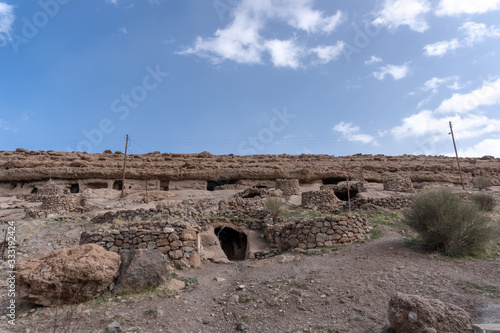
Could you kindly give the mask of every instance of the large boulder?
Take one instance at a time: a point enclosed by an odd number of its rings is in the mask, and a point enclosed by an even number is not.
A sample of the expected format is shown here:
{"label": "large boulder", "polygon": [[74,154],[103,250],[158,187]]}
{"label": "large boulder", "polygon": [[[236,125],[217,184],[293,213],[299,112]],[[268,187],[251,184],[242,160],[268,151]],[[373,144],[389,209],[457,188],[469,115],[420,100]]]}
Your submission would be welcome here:
{"label": "large boulder", "polygon": [[20,298],[35,304],[46,306],[75,303],[95,298],[109,286],[117,275],[120,264],[120,258],[118,254],[110,252],[95,244],[85,244],[54,251],[43,254],[41,258],[23,260],[16,265]]}
{"label": "large boulder", "polygon": [[114,292],[121,292],[125,291],[130,292],[136,292],[165,283],[168,272],[167,267],[168,263],[167,259],[163,254],[156,250],[144,249],[125,251],[121,256],[122,263],[120,267],[119,273]]}
{"label": "large boulder", "polygon": [[473,333],[472,321],[470,316],[464,310],[457,306],[445,303],[436,299],[426,299],[420,296],[412,295],[408,295],[399,293],[392,297],[389,303],[389,307],[388,316],[390,324],[390,328],[396,333],[409,333],[440,332]]}

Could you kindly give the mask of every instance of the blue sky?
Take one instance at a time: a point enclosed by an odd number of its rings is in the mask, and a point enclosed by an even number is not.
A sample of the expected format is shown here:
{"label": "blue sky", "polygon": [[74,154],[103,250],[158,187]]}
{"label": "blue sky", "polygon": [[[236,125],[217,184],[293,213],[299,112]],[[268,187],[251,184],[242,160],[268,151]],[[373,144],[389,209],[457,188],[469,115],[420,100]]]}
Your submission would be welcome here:
{"label": "blue sky", "polygon": [[361,153],[395,155],[408,154],[449,155],[453,150],[448,124],[452,120],[460,157],[491,155],[500,157],[500,0],[213,0],[205,1],[183,0],[56,0],[22,1],[0,0],[0,150],[11,150],[20,147],[36,150],[49,150],[101,152],[106,149],[124,151],[126,133],[130,135],[130,153],[142,153],[153,151],[187,153],[206,151],[216,154],[298,154],[305,153],[343,155]]}

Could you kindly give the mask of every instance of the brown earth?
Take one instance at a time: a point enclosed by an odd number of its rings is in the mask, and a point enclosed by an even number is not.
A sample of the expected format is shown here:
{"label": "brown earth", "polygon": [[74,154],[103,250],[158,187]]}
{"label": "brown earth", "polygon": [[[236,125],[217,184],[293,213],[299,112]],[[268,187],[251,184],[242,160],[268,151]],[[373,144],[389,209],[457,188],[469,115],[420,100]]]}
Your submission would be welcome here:
{"label": "brown earth", "polygon": [[[19,304],[16,327],[6,326],[5,318],[0,319],[0,331],[15,332],[85,332],[103,332],[112,321],[119,321],[123,330],[132,327],[141,327],[141,332],[236,332],[237,325],[242,324],[248,332],[381,332],[388,323],[388,304],[392,295],[399,292],[437,299],[459,306],[468,312],[476,323],[500,323],[500,244],[493,245],[489,252],[478,258],[466,258],[456,259],[419,251],[412,246],[412,233],[400,222],[399,213],[385,212],[365,214],[380,236],[351,245],[311,250],[307,253],[286,253],[272,258],[219,264],[205,262],[197,269],[176,271],[170,276],[187,282],[187,287],[179,291],[168,290],[165,286],[139,293],[115,295],[107,293],[95,300],[88,301],[75,307],[42,308],[23,303]],[[78,243],[80,230],[91,227],[86,216],[73,213],[66,216],[35,220],[25,220],[21,209],[12,208],[3,213],[4,219],[17,221],[18,259],[38,256],[43,252],[67,247]],[[103,211],[113,208],[132,209],[142,206],[135,201],[138,196],[130,195],[122,200],[99,198],[89,200]],[[227,196],[230,191],[178,191],[167,199]],[[0,318],[7,304],[6,263],[2,263],[0,297]],[[500,192],[497,186],[490,192],[499,198]],[[289,208],[298,202],[299,196],[293,196]],[[498,207],[494,219],[499,220]],[[12,202],[13,207],[23,204]]]}

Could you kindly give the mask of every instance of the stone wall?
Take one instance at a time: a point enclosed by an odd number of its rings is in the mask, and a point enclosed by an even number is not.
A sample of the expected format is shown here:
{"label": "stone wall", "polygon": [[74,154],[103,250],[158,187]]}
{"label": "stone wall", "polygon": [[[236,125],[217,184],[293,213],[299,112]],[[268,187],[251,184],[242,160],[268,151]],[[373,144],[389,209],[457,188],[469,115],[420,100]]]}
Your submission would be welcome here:
{"label": "stone wall", "polygon": [[302,208],[309,209],[313,209],[318,210],[324,212],[335,212],[339,211],[342,207],[342,202],[337,198],[332,189],[327,190],[315,191],[306,192],[302,193],[301,204]]}
{"label": "stone wall", "polygon": [[299,248],[303,249],[327,246],[332,246],[336,244],[344,244],[367,238],[367,234],[371,229],[368,225],[366,219],[355,215],[349,214],[346,216],[341,216],[333,215],[322,218],[306,219],[298,220],[279,225],[266,223],[264,230],[271,247],[277,247],[280,252],[288,250],[292,248]]}
{"label": "stone wall", "polygon": [[284,196],[295,195],[296,195],[300,193],[299,179],[277,179],[276,182],[276,189],[278,189],[282,191]]}
{"label": "stone wall", "polygon": [[37,208],[27,210],[26,215],[29,218],[45,218],[49,214],[57,214],[67,212],[83,212],[87,210],[87,199],[81,195],[69,194],[69,190],[60,188],[54,184],[49,184],[44,186],[36,193],[29,196],[29,201],[42,202],[41,206]]}
{"label": "stone wall", "polygon": [[199,228],[188,223],[180,221],[171,223],[158,221],[156,222],[145,222],[95,229],[88,231],[82,231],[80,238],[80,244],[94,243],[99,245],[112,252],[121,253],[128,250],[139,249],[156,249],[160,252],[168,256],[173,262],[175,266],[181,268],[188,267],[189,262],[196,257],[199,261],[199,243],[198,238]]}
{"label": "stone wall", "polygon": [[377,209],[377,207],[388,208],[386,209],[396,210],[408,208],[412,207],[413,200],[413,196],[393,196],[385,198],[355,198],[352,202],[352,208],[363,209]]}
{"label": "stone wall", "polygon": [[403,192],[413,193],[414,191],[413,185],[411,180],[409,177],[399,176],[401,175],[396,175],[394,176],[388,177],[383,180],[384,190],[390,191]]}

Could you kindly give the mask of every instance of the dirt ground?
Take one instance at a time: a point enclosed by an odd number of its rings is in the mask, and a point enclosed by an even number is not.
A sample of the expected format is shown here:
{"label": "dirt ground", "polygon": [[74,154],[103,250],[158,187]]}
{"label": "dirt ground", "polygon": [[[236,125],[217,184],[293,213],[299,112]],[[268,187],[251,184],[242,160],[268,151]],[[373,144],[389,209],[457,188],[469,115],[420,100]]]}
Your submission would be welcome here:
{"label": "dirt ground", "polygon": [[[248,332],[381,332],[388,325],[387,314],[390,296],[399,292],[434,298],[460,306],[471,315],[475,323],[500,323],[500,243],[492,247],[491,251],[477,258],[451,258],[420,251],[412,245],[411,231],[401,224],[399,212],[370,213],[364,213],[374,228],[373,239],[348,245],[308,251],[304,253],[289,252],[272,258],[219,264],[204,262],[200,268],[173,272],[168,278],[186,281],[187,287],[178,291],[170,291],[163,286],[137,294],[105,294],[95,300],[86,302],[75,307],[45,308],[24,304],[18,309],[18,318],[15,327],[7,326],[5,316],[0,318],[0,332],[104,332],[107,325],[114,321],[119,322],[123,331],[136,332],[236,332],[238,326]],[[11,208],[7,218],[17,220],[20,257],[35,256],[46,251],[78,244],[80,230],[89,225],[85,216],[67,220],[55,219],[25,221],[22,217],[22,209]],[[1,263],[0,316],[4,315],[7,302],[6,263]],[[184,191],[175,195],[172,200],[191,198],[201,195]],[[102,199],[99,204],[104,208],[118,205],[120,200]]]}

